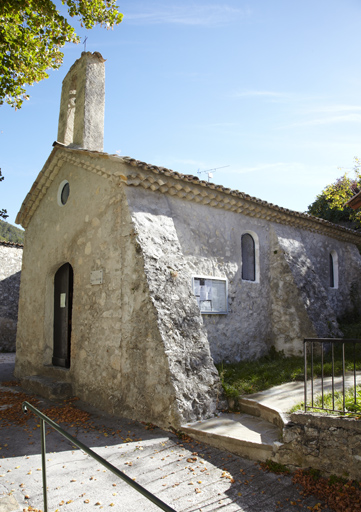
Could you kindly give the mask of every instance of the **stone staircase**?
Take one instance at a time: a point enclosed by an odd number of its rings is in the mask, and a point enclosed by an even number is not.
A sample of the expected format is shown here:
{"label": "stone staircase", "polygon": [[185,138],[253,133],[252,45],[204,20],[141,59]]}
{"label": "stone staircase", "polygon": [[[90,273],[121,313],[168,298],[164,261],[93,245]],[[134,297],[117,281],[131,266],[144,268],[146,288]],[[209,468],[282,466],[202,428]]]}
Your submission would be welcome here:
{"label": "stone staircase", "polygon": [[190,424],[186,424],[181,427],[183,432],[195,439],[201,441],[255,461],[265,461],[273,456],[282,444],[283,428],[288,424],[288,416],[287,411],[296,403],[303,400],[303,383],[291,383],[273,388],[264,392],[237,398],[229,406],[240,411],[239,413],[221,413],[216,417]]}
{"label": "stone staircase", "polygon": [[259,417],[252,416],[244,413],[223,413],[217,417],[195,423],[182,426],[182,431],[197,440],[228,451],[235,454],[257,461],[265,461],[271,458],[272,454],[276,451],[281,439],[281,429],[275,425]]}
{"label": "stone staircase", "polygon": [[56,380],[50,377],[40,376],[31,376],[20,379],[21,385],[24,389],[42,397],[52,400],[60,399],[61,400],[69,398],[73,396],[72,384],[62,381]]}

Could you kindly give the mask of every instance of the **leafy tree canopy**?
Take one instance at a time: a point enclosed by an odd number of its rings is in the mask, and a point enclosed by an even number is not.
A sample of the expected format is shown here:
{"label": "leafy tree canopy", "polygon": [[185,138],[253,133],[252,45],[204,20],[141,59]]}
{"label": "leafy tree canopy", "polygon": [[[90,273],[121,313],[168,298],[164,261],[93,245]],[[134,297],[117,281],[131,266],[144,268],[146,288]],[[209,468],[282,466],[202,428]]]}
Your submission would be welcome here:
{"label": "leafy tree canopy", "polygon": [[337,224],[341,224],[356,229],[361,229],[361,211],[352,209],[344,204],[361,190],[361,170],[360,172],[361,160],[355,157],[354,173],[354,177],[350,178],[347,173],[340,177],[333,184],[329,185],[318,195],[313,203],[309,205],[307,213],[312,215],[329,221]]}
{"label": "leafy tree canopy", "polygon": [[0,241],[4,241],[22,244],[24,241],[24,231],[3,220],[0,220]]}
{"label": "leafy tree canopy", "polygon": [[[31,85],[48,77],[47,70],[59,68],[63,61],[63,54],[60,49],[68,42],[79,43],[79,38],[66,18],[59,13],[54,3],[50,0],[0,0],[0,105],[5,102],[16,108],[20,108],[24,100],[29,98],[23,85]],[[67,6],[69,17],[77,17],[86,29],[90,29],[97,24],[110,28],[120,23],[123,15],[119,12],[114,0],[61,0],[62,4]]]}
{"label": "leafy tree canopy", "polygon": [[[0,209],[0,219],[4,219],[8,217],[7,212],[8,211],[4,209]],[[0,170],[0,182],[4,180],[4,177],[2,175],[1,168]]]}

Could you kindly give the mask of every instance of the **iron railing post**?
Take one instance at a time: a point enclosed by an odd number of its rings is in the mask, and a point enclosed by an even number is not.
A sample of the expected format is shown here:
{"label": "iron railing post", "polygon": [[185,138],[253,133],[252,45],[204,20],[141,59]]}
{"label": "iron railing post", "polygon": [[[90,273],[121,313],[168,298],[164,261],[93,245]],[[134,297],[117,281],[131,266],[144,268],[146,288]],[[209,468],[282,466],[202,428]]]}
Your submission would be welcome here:
{"label": "iron railing post", "polygon": [[334,361],[334,345],[332,342],[332,409],[334,412],[335,408],[335,401],[334,384],[334,378],[335,374]]}
{"label": "iron railing post", "polygon": [[[57,424],[29,403],[25,401],[22,405],[22,408],[25,413],[29,409],[45,423],[46,423],[77,447],[90,456],[118,477],[125,481],[129,485],[165,512],[176,512],[176,511],[150,492],[121,471],[80,441],[64,430]],[[42,438],[42,447],[44,445],[44,451],[42,451],[42,457],[44,457],[44,461],[43,474],[46,470],[45,465],[45,425],[43,430],[44,434],[44,442]],[[43,490],[44,498],[44,512],[46,512],[45,503],[45,495]],[[46,488],[46,475],[45,477],[45,490]],[[43,478],[43,486],[44,484],[44,476]]]}
{"label": "iron railing post", "polygon": [[313,352],[314,344],[312,340],[311,343],[311,404],[312,408],[314,404],[314,395],[313,378],[313,356],[314,350]]}
{"label": "iron railing post", "polygon": [[353,356],[354,362],[353,366],[354,372],[354,402],[355,406],[357,404],[356,381],[356,344],[354,341],[353,346]]}
{"label": "iron railing post", "polygon": [[[346,346],[353,344],[353,382],[354,404],[358,406],[357,393],[357,387],[361,383],[357,384],[356,345],[361,345],[361,339],[325,338],[304,338],[304,368],[305,372],[304,385],[304,396],[305,400],[304,409],[305,413],[309,409],[313,409],[333,412],[355,414],[360,415],[357,411],[353,413],[346,410],[346,386],[348,381],[346,379]],[[324,348],[327,344],[331,345],[331,355],[332,371],[331,375],[332,399],[332,409],[327,407],[324,400],[324,367],[325,363],[324,352]],[[314,342],[321,343],[321,402],[322,407],[315,405],[314,394],[314,380],[313,376],[314,370]],[[340,381],[335,382],[335,375],[339,373],[335,363],[335,346],[341,348],[341,378],[340,383],[342,387],[342,409],[341,411],[341,403],[338,409],[335,409],[335,395],[337,392],[336,384]],[[307,374],[308,370],[307,347],[308,343],[312,344],[309,351],[311,362],[311,386],[310,390],[311,396],[311,404],[307,403],[308,398],[307,383],[308,385]],[[340,354],[337,350],[336,355]]]}
{"label": "iron railing post", "polygon": [[47,488],[46,465],[46,437],[45,439],[46,431],[46,425],[44,420],[40,418],[41,436],[41,448],[42,454],[41,452],[42,462],[42,472],[43,490],[44,512],[48,512],[47,493]]}
{"label": "iron railing post", "polygon": [[324,346],[321,342],[321,384],[322,402],[322,408],[324,408]]}
{"label": "iron railing post", "polygon": [[307,341],[305,338],[304,343],[304,407],[305,413],[307,410],[307,365]]}
{"label": "iron railing post", "polygon": [[343,402],[343,413],[344,413],[346,409],[345,406],[345,343],[342,343],[342,384]]}

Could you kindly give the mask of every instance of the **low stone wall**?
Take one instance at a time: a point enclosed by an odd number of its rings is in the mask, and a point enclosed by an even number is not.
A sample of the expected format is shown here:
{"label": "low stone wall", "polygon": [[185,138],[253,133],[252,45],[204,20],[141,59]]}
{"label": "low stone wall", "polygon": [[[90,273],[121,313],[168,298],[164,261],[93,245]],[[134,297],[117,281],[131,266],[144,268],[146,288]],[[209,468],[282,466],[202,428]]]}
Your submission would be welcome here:
{"label": "low stone wall", "polygon": [[22,260],[23,246],[6,242],[0,242],[0,351],[14,352],[16,344],[16,334],[18,310],[20,279]]}
{"label": "low stone wall", "polygon": [[310,413],[300,413],[291,414],[290,421],[283,430],[283,442],[278,445],[278,449],[272,458],[276,462],[284,464],[290,467],[311,468],[320,470],[322,474],[328,475],[332,474],[349,479],[361,480],[361,420],[354,418],[349,418]]}

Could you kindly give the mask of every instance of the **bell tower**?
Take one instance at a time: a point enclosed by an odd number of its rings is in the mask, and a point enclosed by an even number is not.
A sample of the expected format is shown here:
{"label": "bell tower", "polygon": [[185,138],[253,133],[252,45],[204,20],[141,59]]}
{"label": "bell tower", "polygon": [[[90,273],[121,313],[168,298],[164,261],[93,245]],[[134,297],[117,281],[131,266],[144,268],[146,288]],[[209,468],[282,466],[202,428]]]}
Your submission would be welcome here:
{"label": "bell tower", "polygon": [[63,81],[58,128],[58,141],[64,144],[96,151],[103,151],[104,127],[105,85],[105,60],[99,52],[82,52],[81,57],[72,66]]}

